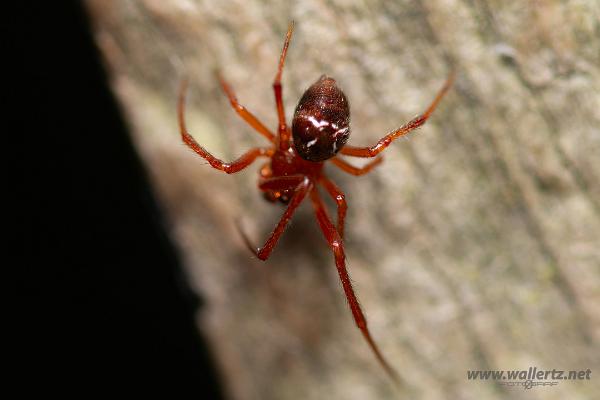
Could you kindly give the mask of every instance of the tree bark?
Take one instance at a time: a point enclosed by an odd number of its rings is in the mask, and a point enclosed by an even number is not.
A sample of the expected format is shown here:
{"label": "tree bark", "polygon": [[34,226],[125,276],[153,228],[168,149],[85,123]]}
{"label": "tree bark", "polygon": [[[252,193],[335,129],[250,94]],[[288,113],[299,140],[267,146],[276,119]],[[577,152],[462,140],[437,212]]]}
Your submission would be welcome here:
{"label": "tree bark", "polygon": [[[530,398],[530,392],[488,381],[467,381],[467,370],[553,369],[592,370],[591,381],[560,381],[557,386],[533,388],[542,399],[591,398],[600,388],[600,251],[600,3],[596,1],[523,0],[424,0],[349,2],[341,0],[270,4],[264,0],[238,1],[149,0],[129,1],[87,0],[97,36],[117,93],[171,222],[172,234],[185,256],[190,279],[207,303],[198,316],[198,326],[209,338],[230,399],[249,399]],[[453,68],[458,73],[455,85],[423,128],[387,148],[384,163],[368,175],[354,179],[329,166],[326,173],[346,192],[349,205],[346,238],[349,271],[376,340],[404,382],[398,390],[389,381],[355,327],[337,278],[334,260],[314,220],[312,208],[303,206],[266,264],[251,256],[234,226],[238,217],[257,245],[262,243],[284,210],[264,201],[256,187],[258,164],[230,177],[215,170],[181,144],[176,117],[177,88],[184,77],[189,79],[188,127],[198,142],[222,160],[233,160],[246,149],[267,143],[234,113],[213,74],[217,67],[234,88],[241,103],[275,131],[276,113],[271,86],[287,25],[292,18],[297,23],[283,74],[283,92],[288,119],[303,91],[323,73],[336,78],[352,106],[351,145],[369,145],[424,110]]]}

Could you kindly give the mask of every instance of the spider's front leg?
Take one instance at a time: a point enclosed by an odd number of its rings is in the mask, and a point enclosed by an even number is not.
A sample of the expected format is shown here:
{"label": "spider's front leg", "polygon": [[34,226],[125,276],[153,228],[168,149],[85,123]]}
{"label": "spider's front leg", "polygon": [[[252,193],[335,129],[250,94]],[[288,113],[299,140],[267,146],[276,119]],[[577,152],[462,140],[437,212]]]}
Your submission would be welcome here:
{"label": "spider's front leg", "polygon": [[247,247],[261,260],[266,260],[270,255],[294,213],[314,185],[310,179],[303,175],[294,175],[290,176],[285,176],[269,178],[264,180],[259,187],[263,190],[287,190],[294,189],[294,193],[285,211],[274,230],[261,248],[257,248],[252,245],[248,237],[238,224],[238,228],[244,240]]}
{"label": "spider's front leg", "polygon": [[268,157],[272,156],[274,152],[274,148],[254,148],[249,150],[236,160],[230,163],[225,162],[215,157],[197,143],[187,130],[185,122],[185,98],[187,82],[183,81],[179,92],[178,113],[178,117],[181,136],[184,143],[195,152],[203,158],[206,159],[213,168],[223,171],[229,174],[238,172],[245,168],[255,161],[257,157],[263,156]]}
{"label": "spider's front leg", "polygon": [[367,325],[367,322],[354,291],[346,268],[344,247],[342,239],[329,217],[317,190],[313,188],[310,193],[311,199],[319,225],[324,234],[326,239],[334,254],[337,271],[346,297],[356,324],[361,331],[365,339],[379,362],[386,372],[395,382],[399,383],[399,377],[397,373],[389,364],[383,356],[372,337]]}
{"label": "spider's front leg", "polygon": [[337,230],[339,234],[342,239],[344,238],[344,223],[347,210],[347,204],[345,199],[345,195],[341,189],[325,176],[323,174],[319,181],[337,204]]}
{"label": "spider's front leg", "polygon": [[340,150],[340,153],[345,155],[359,157],[374,157],[384,150],[386,148],[396,139],[407,134],[413,130],[423,125],[431,115],[443,97],[447,92],[453,83],[455,75],[454,70],[448,77],[445,83],[425,112],[412,120],[405,125],[383,137],[374,146],[368,147],[358,147],[347,145]]}

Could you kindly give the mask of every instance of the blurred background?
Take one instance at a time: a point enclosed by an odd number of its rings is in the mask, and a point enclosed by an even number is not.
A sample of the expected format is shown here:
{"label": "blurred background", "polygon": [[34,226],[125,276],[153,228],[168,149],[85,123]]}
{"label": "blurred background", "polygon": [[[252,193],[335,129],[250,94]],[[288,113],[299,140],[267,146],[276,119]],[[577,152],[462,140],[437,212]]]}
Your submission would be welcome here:
{"label": "blurred background", "polygon": [[[212,356],[195,324],[195,315],[202,306],[201,298],[192,290],[181,265],[181,258],[167,234],[165,221],[144,167],[131,141],[128,127],[109,87],[106,73],[92,35],[88,12],[80,1],[16,3],[3,12],[1,41],[6,70],[2,93],[6,110],[3,115],[4,153],[9,181],[6,197],[10,201],[4,225],[9,237],[3,271],[9,276],[16,272],[17,280],[8,279],[6,360],[8,391],[19,397],[58,395],[64,398],[87,398],[100,395],[113,396],[117,393],[139,397],[164,394],[177,398],[222,398]],[[16,194],[18,199],[14,207],[10,202]]]}
{"label": "blurred background", "polygon": [[[600,390],[595,374],[600,370],[600,181],[600,6],[597,1],[442,0],[297,2],[158,0],[86,1],[23,10],[33,31],[14,24],[16,54],[31,90],[26,98],[28,130],[24,169],[32,179],[21,180],[28,198],[36,202],[23,213],[25,254],[47,260],[25,282],[32,319],[25,338],[34,356],[48,351],[40,370],[52,370],[54,359],[66,359],[77,381],[100,387],[123,382],[146,388],[171,382],[204,398],[257,399],[385,398],[462,399],[587,399]],[[271,86],[287,25],[293,19],[297,23],[282,78],[288,121],[302,92],[323,73],[335,78],[348,96],[352,115],[352,145],[368,145],[424,110],[453,67],[457,72],[457,82],[425,127],[386,149],[384,163],[369,175],[355,178],[329,168],[326,173],[346,192],[349,208],[346,232],[348,267],[375,339],[403,379],[400,390],[391,385],[355,327],[338,281],[332,257],[308,207],[301,208],[270,259],[262,264],[249,254],[234,226],[239,217],[257,245],[267,237],[284,209],[265,202],[256,188],[259,164],[231,177],[214,170],[179,141],[176,118],[177,89],[184,76],[190,80],[187,122],[196,140],[221,159],[231,160],[252,146],[266,143],[234,113],[214,77],[219,68],[243,104],[271,128],[277,125]],[[551,388],[510,388],[491,381],[467,381],[467,371],[529,369],[593,370],[589,381],[564,381]]]}

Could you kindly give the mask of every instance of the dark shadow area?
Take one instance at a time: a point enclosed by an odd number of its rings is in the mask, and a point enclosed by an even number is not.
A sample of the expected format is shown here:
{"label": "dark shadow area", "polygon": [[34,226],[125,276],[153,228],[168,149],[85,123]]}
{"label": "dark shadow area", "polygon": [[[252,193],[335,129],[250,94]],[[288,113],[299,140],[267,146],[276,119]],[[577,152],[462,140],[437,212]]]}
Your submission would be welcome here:
{"label": "dark shadow area", "polygon": [[17,256],[3,267],[18,274],[15,296],[9,304],[17,313],[16,342],[10,343],[18,355],[12,368],[16,373],[23,393],[32,390],[64,394],[74,391],[83,396],[100,391],[119,393],[124,389],[146,392],[166,388],[172,393],[184,392],[194,399],[217,399],[221,397],[214,366],[203,339],[196,330],[194,316],[200,303],[190,289],[173,245],[165,234],[163,217],[149,186],[147,176],[133,147],[120,112],[112,95],[90,32],[89,22],[79,1],[24,3],[16,13],[5,11],[1,40],[5,59],[14,70],[8,73],[3,95],[15,108],[8,113],[9,126],[3,125],[4,135],[11,141],[2,148],[10,166],[10,176],[15,178],[19,205],[9,212],[16,222],[17,246],[10,246]]}

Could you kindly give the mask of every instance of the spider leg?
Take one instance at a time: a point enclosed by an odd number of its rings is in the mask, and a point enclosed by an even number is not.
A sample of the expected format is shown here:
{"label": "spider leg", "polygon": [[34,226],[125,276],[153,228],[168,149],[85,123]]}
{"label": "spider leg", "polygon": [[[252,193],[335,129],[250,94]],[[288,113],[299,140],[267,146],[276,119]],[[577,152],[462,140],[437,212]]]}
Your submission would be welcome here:
{"label": "spider leg", "polygon": [[310,193],[312,203],[314,207],[318,223],[325,236],[326,239],[334,254],[337,271],[346,297],[356,324],[361,331],[363,335],[377,359],[386,372],[395,382],[399,383],[399,377],[396,371],[391,367],[383,356],[372,337],[368,328],[366,319],[363,313],[353,289],[345,263],[345,256],[343,242],[338,232],[332,223],[328,215],[324,205],[316,189],[312,189]]}
{"label": "spider leg", "polygon": [[243,106],[239,103],[232,88],[224,79],[220,73],[217,73],[218,79],[223,90],[227,96],[229,100],[231,105],[238,115],[243,119],[259,133],[265,137],[271,142],[275,142],[275,135],[260,121],[250,112]]}
{"label": "spider leg", "polygon": [[290,176],[288,177],[277,177],[266,179],[263,185],[268,185],[269,189],[278,190],[294,189],[294,193],[284,213],[273,231],[262,247],[257,248],[252,245],[248,237],[238,223],[238,228],[248,248],[261,260],[266,260],[270,255],[294,213],[306,196],[309,190],[313,187],[313,183],[306,177],[302,175],[302,179],[299,184],[288,178],[294,178],[297,176]]}
{"label": "spider leg", "polygon": [[344,236],[344,222],[347,210],[347,204],[345,199],[345,195],[342,190],[329,179],[323,175],[322,175],[319,181],[330,195],[336,202],[337,206],[337,230],[342,240]]}
{"label": "spider leg", "polygon": [[374,157],[388,147],[392,141],[407,134],[413,130],[423,125],[431,115],[443,97],[447,92],[452,84],[455,76],[455,72],[451,72],[443,86],[439,91],[434,99],[425,112],[412,120],[398,129],[388,134],[378,141],[374,146],[368,147],[358,147],[346,145],[340,151],[341,154],[358,157]]}
{"label": "spider leg", "polygon": [[280,57],[277,74],[272,85],[273,87],[275,98],[278,117],[278,122],[279,146],[281,150],[286,150],[289,148],[290,134],[286,124],[283,100],[282,97],[282,91],[281,78],[285,61],[294,26],[293,20],[289,25],[282,51]]}
{"label": "spider leg", "polygon": [[211,154],[195,141],[195,140],[188,132],[185,123],[184,112],[185,114],[185,92],[187,84],[185,80],[182,84],[179,95],[178,112],[178,117],[181,136],[184,143],[195,152],[203,158],[207,160],[212,167],[230,174],[235,173],[249,166],[257,157],[264,156],[268,157],[272,156],[274,149],[268,148],[254,148],[249,150],[236,160],[230,163],[224,162]]}
{"label": "spider leg", "polygon": [[337,167],[345,172],[355,176],[360,176],[368,173],[383,161],[383,157],[381,156],[376,158],[362,167],[356,167],[348,163],[343,160],[336,157],[330,159],[331,162]]}

